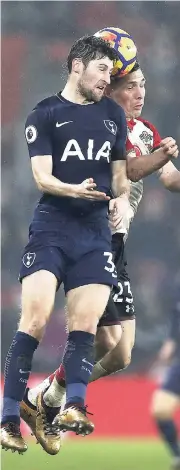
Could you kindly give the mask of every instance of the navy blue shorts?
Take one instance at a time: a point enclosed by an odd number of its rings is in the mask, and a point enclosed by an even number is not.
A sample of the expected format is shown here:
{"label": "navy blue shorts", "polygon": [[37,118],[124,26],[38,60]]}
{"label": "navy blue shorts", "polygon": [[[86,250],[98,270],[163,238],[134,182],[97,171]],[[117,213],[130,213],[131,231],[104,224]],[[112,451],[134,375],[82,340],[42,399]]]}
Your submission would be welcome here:
{"label": "navy blue shorts", "polygon": [[178,360],[171,365],[163,382],[161,386],[161,390],[162,389],[176,395],[180,397],[180,360]]}
{"label": "navy blue shorts", "polygon": [[82,217],[76,218],[63,216],[57,220],[57,214],[52,221],[52,214],[42,210],[38,215],[38,220],[34,219],[30,227],[29,236],[29,242],[25,248],[22,258],[22,262],[19,277],[20,283],[24,277],[40,270],[46,270],[52,272],[56,277],[58,281],[58,287],[63,281],[65,293],[77,287],[90,284],[103,284],[112,286],[117,285],[117,275],[111,251],[111,234],[108,225],[108,219],[103,217],[92,221],[89,217]]}
{"label": "navy blue shorts", "polygon": [[135,318],[135,310],[134,306],[133,295],[131,291],[130,280],[126,269],[127,263],[125,256],[124,249],[123,234],[117,234],[117,236],[113,236],[112,249],[113,253],[113,257],[117,271],[118,287],[114,287],[113,291],[112,291],[105,311],[98,324],[98,327],[119,324],[123,321],[127,320],[131,320]]}

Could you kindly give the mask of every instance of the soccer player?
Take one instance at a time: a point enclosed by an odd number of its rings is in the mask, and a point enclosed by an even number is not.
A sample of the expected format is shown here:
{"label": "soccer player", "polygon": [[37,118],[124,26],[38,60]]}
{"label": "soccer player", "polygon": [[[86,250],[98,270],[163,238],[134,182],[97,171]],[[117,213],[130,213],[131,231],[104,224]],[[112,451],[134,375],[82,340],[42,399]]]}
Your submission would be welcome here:
{"label": "soccer player", "polygon": [[[126,153],[125,148],[127,129],[124,111],[110,99],[103,96],[117,55],[111,47],[101,39],[90,36],[78,40],[72,47],[68,57],[69,78],[63,91],[44,100],[36,106],[27,119],[25,133],[31,161],[33,175],[37,185],[43,194],[35,210],[33,219],[29,229],[29,241],[24,251],[20,273],[20,280],[22,284],[22,313],[18,329],[8,353],[5,366],[5,378],[1,436],[1,443],[4,448],[22,452],[28,450],[20,431],[20,405],[31,369],[33,355],[42,337],[45,327],[53,309],[56,291],[62,281],[67,298],[69,333],[64,353],[63,362],[66,373],[66,383],[67,401],[61,425],[61,429],[70,429],[79,434],[88,434],[93,431],[94,426],[87,416],[84,404],[87,385],[92,371],[93,363],[93,347],[97,324],[105,309],[112,285],[117,284],[117,276],[111,252],[111,234],[107,218],[109,195],[112,186],[115,196],[123,196],[128,203],[127,194],[128,182],[126,174]],[[38,406],[39,426],[43,428],[45,420],[43,403],[39,399]],[[55,452],[59,444],[58,431],[53,433]],[[52,414],[47,421],[46,435],[52,437],[48,425],[52,420]],[[121,203],[121,197],[115,200],[116,211]],[[132,169],[131,161],[128,171]],[[176,151],[174,145],[172,151]]]}
{"label": "soccer player", "polygon": [[180,407],[180,284],[175,297],[173,312],[170,315],[170,326],[169,337],[161,348],[158,359],[161,364],[168,364],[170,361],[170,366],[167,370],[166,375],[159,389],[153,393],[151,411],[159,432],[163,440],[169,448],[173,456],[172,466],[171,468],[175,470],[180,470],[180,445],[178,437],[178,431],[173,419],[175,411]]}
{"label": "soccer player", "polygon": [[[98,346],[98,356],[100,348],[107,352],[101,360],[95,364],[90,380],[91,381],[119,370],[128,365],[131,357],[131,350],[134,344],[135,328],[135,317],[133,301],[129,278],[125,268],[126,263],[124,257],[124,238],[127,238],[130,222],[136,212],[142,196],[143,188],[143,181],[137,183],[131,183],[130,208],[120,222],[116,216],[112,218],[113,226],[118,222],[118,226],[114,227],[118,232],[113,237],[113,250],[115,253],[115,262],[118,269],[118,273],[119,291],[114,293],[114,305],[111,297],[110,299],[107,310],[101,319],[96,337],[96,346]],[[141,161],[141,154],[145,154],[149,166],[151,159],[155,162],[155,156],[164,152],[163,148],[166,147],[166,138],[162,141],[156,129],[149,123],[139,118],[144,104],[145,88],[145,78],[140,68],[137,64],[133,71],[125,77],[112,82],[108,89],[108,93],[118,104],[122,104],[126,113],[128,128],[128,138],[127,147],[128,151],[133,147],[139,158],[134,158],[130,161]],[[61,365],[59,369],[35,389],[29,390],[27,389],[24,400],[21,404],[21,416],[29,425],[45,449],[41,427],[41,435],[39,435],[39,426],[36,427],[36,407],[37,395],[45,391],[43,398],[44,405],[58,409],[61,404],[61,400],[65,392],[65,375],[63,365]],[[163,168],[163,172],[160,176],[166,186],[174,190],[180,188],[180,175],[172,163],[171,161]],[[123,330],[121,341],[119,341],[120,335],[120,321],[122,322]],[[48,452],[51,447],[50,438],[46,448]],[[171,137],[168,142],[172,142]],[[163,175],[168,175],[168,179]],[[155,153],[150,154],[151,150]]]}

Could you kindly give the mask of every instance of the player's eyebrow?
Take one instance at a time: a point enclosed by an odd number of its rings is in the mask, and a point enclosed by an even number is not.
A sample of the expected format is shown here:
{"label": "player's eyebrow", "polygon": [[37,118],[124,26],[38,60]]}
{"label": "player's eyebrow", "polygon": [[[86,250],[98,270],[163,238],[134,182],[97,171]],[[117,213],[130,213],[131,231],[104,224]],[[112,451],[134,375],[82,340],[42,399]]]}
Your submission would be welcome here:
{"label": "player's eyebrow", "polygon": [[108,65],[104,63],[100,63],[97,65],[102,66],[106,69],[108,68]]}
{"label": "player's eyebrow", "polygon": [[[138,84],[138,81],[136,80],[130,80],[132,81],[128,81],[127,84],[128,85],[134,84]],[[144,78],[142,78],[140,82],[141,83],[146,83],[146,79]]]}

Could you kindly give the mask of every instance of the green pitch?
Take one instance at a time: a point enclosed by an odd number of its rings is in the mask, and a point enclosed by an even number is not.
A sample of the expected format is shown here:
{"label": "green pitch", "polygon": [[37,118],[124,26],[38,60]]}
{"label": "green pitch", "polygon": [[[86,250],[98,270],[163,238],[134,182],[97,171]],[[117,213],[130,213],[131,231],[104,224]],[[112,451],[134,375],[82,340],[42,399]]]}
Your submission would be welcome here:
{"label": "green pitch", "polygon": [[76,443],[69,440],[64,441],[63,446],[60,452],[57,456],[50,456],[43,451],[39,446],[30,441],[28,451],[22,456],[3,451],[1,455],[2,459],[2,470],[169,470],[170,460],[167,452],[163,445],[159,442],[147,441],[124,441],[118,440],[102,441],[98,440],[94,441],[90,440],[88,443],[88,438],[77,438]]}

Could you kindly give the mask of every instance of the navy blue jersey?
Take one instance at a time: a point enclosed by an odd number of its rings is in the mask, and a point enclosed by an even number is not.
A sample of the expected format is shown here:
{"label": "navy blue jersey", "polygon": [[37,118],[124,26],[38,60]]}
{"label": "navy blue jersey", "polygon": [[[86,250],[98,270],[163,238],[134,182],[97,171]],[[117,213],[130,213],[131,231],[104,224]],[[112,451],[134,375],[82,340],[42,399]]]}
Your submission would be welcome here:
{"label": "navy blue jersey", "polygon": [[[117,160],[126,159],[126,153],[125,149],[127,130],[126,120],[124,112],[114,101],[104,96],[100,102],[86,105],[76,104],[68,101],[59,94],[45,99],[36,106],[27,118],[25,133],[30,157],[42,155],[52,155],[53,163],[53,169],[52,174],[64,183],[75,184],[79,184],[88,178],[93,178],[97,185],[97,189],[104,192],[109,195],[111,184],[111,162]],[[101,215],[107,213],[107,201],[95,202],[80,199],[75,199],[68,197],[59,197],[49,194],[44,193],[39,201],[40,207],[48,205],[63,212],[93,214]]]}

